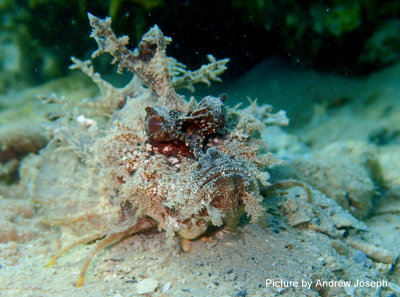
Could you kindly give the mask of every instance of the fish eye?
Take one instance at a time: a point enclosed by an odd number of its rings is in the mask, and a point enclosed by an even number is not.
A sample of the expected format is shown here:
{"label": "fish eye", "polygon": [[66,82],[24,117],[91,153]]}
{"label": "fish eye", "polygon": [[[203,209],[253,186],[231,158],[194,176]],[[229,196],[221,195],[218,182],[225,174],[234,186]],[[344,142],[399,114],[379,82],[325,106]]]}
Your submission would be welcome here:
{"label": "fish eye", "polygon": [[147,126],[150,133],[151,134],[157,133],[164,129],[164,124],[162,120],[158,117],[153,116],[149,118],[147,122]]}

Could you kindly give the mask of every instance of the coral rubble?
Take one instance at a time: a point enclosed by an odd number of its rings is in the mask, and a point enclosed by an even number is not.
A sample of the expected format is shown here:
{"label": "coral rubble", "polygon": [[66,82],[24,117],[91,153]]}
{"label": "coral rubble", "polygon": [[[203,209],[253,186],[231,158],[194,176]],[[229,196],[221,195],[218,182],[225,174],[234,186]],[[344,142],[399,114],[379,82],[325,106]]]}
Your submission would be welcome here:
{"label": "coral rubble", "polygon": [[344,208],[350,210],[353,215],[360,218],[366,218],[371,212],[373,208],[373,198],[376,192],[373,173],[377,165],[373,157],[373,147],[365,145],[363,142],[351,141],[346,142],[338,142],[330,144],[316,154],[312,159],[299,160],[294,163],[297,170],[294,174],[297,178],[301,179],[327,194],[331,198],[335,200]]}

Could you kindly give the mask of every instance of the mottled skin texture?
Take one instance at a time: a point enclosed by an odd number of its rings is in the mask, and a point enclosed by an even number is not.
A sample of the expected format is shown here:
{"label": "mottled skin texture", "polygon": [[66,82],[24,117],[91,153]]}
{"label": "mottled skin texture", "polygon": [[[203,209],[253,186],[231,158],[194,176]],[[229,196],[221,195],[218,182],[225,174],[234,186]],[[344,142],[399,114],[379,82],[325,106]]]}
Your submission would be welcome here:
{"label": "mottled skin texture", "polygon": [[205,140],[209,135],[217,133],[224,128],[226,120],[226,110],[223,103],[226,99],[226,95],[222,95],[217,98],[209,96],[202,99],[195,110],[184,116],[178,111],[170,109],[166,106],[162,106],[146,107],[147,116],[146,119],[146,130],[150,139],[155,146],[162,147],[169,143],[176,148],[176,154],[185,154],[185,150],[191,152],[197,160],[204,154],[203,148]]}
{"label": "mottled skin texture", "polygon": [[[91,260],[100,249],[132,233],[145,232],[154,227],[166,232],[168,239],[178,234],[185,239],[195,239],[204,233],[209,226],[235,225],[244,211],[254,222],[263,214],[260,186],[268,186],[269,173],[265,171],[268,165],[280,163],[268,154],[258,155],[265,146],[259,138],[260,133],[247,133],[264,128],[264,124],[250,112],[230,110],[223,105],[227,95],[208,96],[197,102],[193,100],[187,101],[175,92],[167,64],[171,59],[166,56],[166,46],[170,41],[155,25],[143,38],[136,51],[128,50],[128,37],[117,38],[112,31],[110,19],[102,20],[89,15],[94,37],[99,47],[94,56],[106,52],[112,55],[120,68],[133,72],[147,88],[140,86],[137,92],[126,93],[124,89],[109,89],[111,93],[124,98],[124,105],[115,110],[108,110],[112,115],[105,129],[89,142],[81,154],[89,161],[84,166],[96,179],[97,188],[91,189],[100,196],[98,205],[93,200],[100,221],[109,222],[95,234],[80,240],[61,251],[50,264],[67,251],[75,246],[103,237],[86,260],[82,268],[78,285],[82,285],[86,271]],[[206,67],[205,78],[217,76]],[[92,71],[86,71],[90,76],[100,80]],[[64,222],[73,221],[67,214]],[[89,217],[90,210],[80,218]],[[83,129],[81,137],[88,131]],[[77,63],[82,67],[89,64]],[[69,206],[71,201],[66,201]]]}

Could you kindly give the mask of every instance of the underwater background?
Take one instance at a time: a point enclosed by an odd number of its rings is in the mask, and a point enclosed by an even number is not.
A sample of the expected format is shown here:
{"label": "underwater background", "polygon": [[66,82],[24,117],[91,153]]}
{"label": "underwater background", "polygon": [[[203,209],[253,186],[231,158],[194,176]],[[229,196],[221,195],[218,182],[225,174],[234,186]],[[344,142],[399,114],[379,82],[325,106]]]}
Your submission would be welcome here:
{"label": "underwater background", "polygon": [[[400,296],[400,1],[353,0],[349,1],[243,0],[221,1],[112,0],[108,1],[62,0],[0,0],[0,296],[228,296]],[[147,31],[156,24],[172,41],[166,49],[166,56],[176,58],[168,72],[172,82],[183,79],[183,88],[173,87],[188,103],[192,95],[197,102],[170,109],[183,115],[186,126],[198,111],[202,97],[223,95],[227,116],[222,135],[202,135],[204,154],[212,146],[244,165],[241,171],[258,177],[257,190],[246,191],[261,193],[263,216],[255,223],[243,214],[232,227],[226,218],[221,226],[211,219],[206,230],[191,241],[181,234],[170,239],[170,230],[157,220],[158,231],[143,232],[100,250],[89,267],[84,286],[77,288],[75,282],[81,266],[96,241],[120,230],[116,227],[101,233],[99,225],[128,224],[132,209],[126,207],[126,195],[115,202],[125,190],[124,185],[115,186],[107,174],[125,183],[126,178],[111,160],[120,158],[136,169],[136,151],[124,151],[125,146],[136,142],[130,138],[127,144],[115,140],[127,131],[138,136],[137,145],[148,142],[149,126],[143,126],[149,115],[144,108],[166,102],[151,82],[136,83],[128,67],[119,74],[110,54],[99,55],[88,65],[72,59],[88,60],[101,44],[89,37],[95,27],[89,23],[88,13],[103,19],[110,16],[115,36],[129,36],[128,48],[136,55]],[[70,243],[96,233],[102,234],[67,252],[50,269],[44,266]],[[192,153],[191,148],[172,148],[179,151],[177,155],[160,154],[158,162],[174,165]],[[137,155],[149,161],[165,146],[152,142],[154,151]],[[194,76],[196,69],[219,63],[224,66],[212,68],[211,75],[199,70],[199,79]],[[185,182],[164,182],[170,192]],[[312,199],[305,199],[304,186],[312,191]],[[262,159],[267,162],[255,171],[252,166]],[[223,143],[229,139],[230,134],[239,144]],[[299,183],[280,188],[287,180]],[[345,287],[332,281],[351,281]],[[104,197],[110,198],[113,207],[108,208]],[[253,157],[252,146],[258,147],[257,157]],[[236,153],[228,150],[236,145],[241,147]],[[257,170],[266,174],[265,185]],[[120,101],[111,101],[116,96],[126,96]],[[102,75],[99,80],[89,68]],[[158,171],[152,167],[146,167],[147,172]],[[148,53],[143,60],[154,58]]]}

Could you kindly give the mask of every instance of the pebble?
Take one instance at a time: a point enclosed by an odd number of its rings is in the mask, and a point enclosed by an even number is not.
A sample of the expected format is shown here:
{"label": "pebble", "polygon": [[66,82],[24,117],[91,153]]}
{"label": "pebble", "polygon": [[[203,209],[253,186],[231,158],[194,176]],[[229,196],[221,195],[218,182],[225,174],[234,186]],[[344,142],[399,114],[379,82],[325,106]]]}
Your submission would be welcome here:
{"label": "pebble", "polygon": [[331,266],[335,264],[335,258],[333,256],[329,256],[325,258],[325,263]]}
{"label": "pebble", "polygon": [[122,271],[127,274],[131,272],[131,268],[127,266],[126,266],[122,268]]}
{"label": "pebble", "polygon": [[238,291],[235,296],[238,297],[246,297],[247,295],[247,291],[246,289],[242,289]]}
{"label": "pebble", "polygon": [[278,294],[279,294],[283,293],[286,289],[287,288],[277,287],[275,289]]}
{"label": "pebble", "polygon": [[360,263],[361,264],[366,262],[367,258],[366,254],[360,250],[355,250],[353,255],[353,259],[356,263]]}
{"label": "pebble", "polygon": [[182,249],[186,252],[189,252],[192,248],[192,241],[187,239],[182,239],[181,242]]}
{"label": "pebble", "polygon": [[170,288],[171,287],[171,283],[169,282],[167,282],[162,288],[162,293],[166,293]]}
{"label": "pebble", "polygon": [[138,295],[139,294],[146,294],[153,293],[156,289],[158,286],[158,281],[152,278],[146,278],[137,283],[137,287],[136,287]]}

